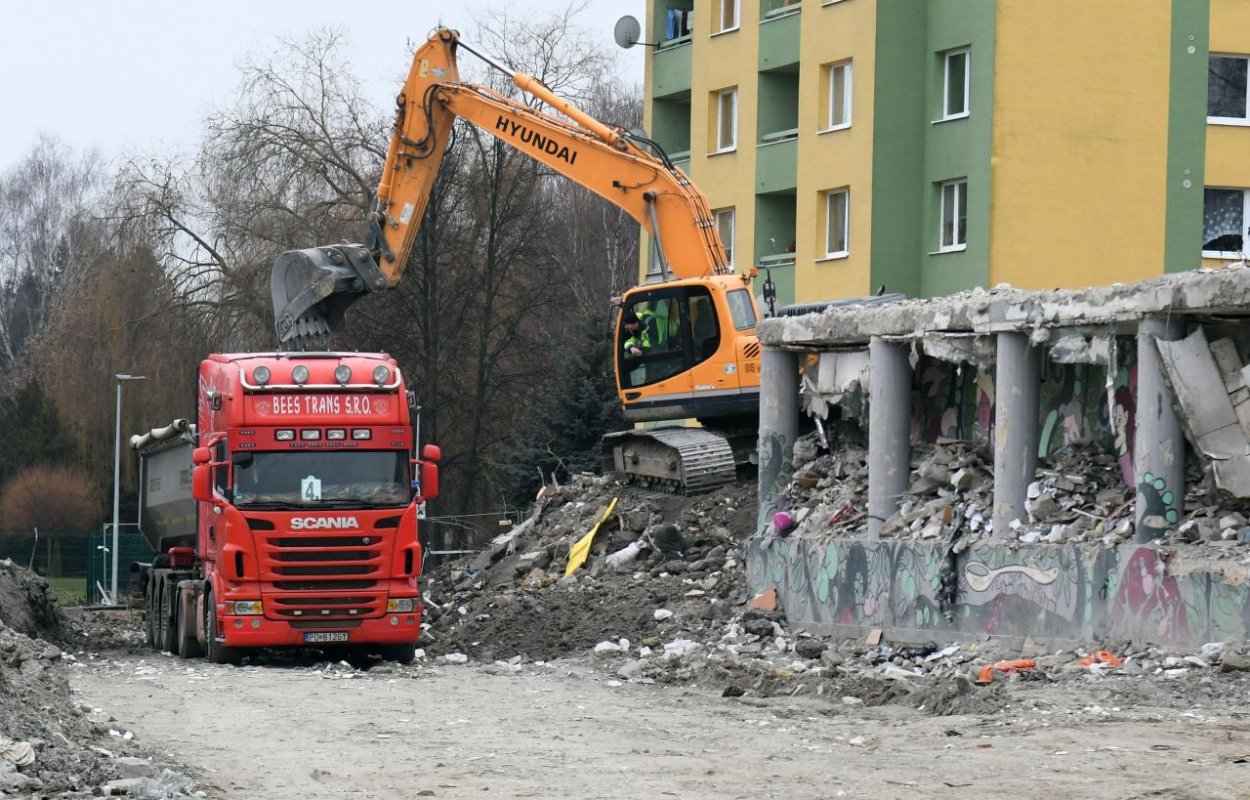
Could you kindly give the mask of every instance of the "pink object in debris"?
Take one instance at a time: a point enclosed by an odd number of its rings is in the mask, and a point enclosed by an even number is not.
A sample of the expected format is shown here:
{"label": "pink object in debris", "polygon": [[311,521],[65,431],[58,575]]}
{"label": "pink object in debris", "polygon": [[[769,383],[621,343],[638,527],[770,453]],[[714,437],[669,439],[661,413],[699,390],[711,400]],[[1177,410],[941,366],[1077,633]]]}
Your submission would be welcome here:
{"label": "pink object in debris", "polygon": [[791,530],[794,525],[793,519],[789,513],[785,511],[779,511],[774,514],[773,523],[774,531],[779,535],[783,535]]}

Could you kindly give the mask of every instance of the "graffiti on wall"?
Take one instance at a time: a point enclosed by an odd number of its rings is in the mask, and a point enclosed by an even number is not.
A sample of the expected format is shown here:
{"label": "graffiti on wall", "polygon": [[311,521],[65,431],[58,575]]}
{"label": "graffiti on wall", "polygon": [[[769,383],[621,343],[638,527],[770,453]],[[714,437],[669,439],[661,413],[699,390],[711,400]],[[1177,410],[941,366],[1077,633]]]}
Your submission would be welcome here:
{"label": "graffiti on wall", "polygon": [[956,557],[957,595],[950,614],[942,614],[941,572],[948,553],[944,544],[852,539],[753,539],[748,546],[747,569],[752,590],[774,587],[789,619],[798,625],[828,631],[839,628],[880,628],[923,636],[993,635],[1045,639],[1127,639],[1185,648],[1250,634],[1250,570],[1233,563],[1222,571],[1171,567],[1150,547],[1131,545],[1095,550],[1049,546],[1015,549],[982,541]]}
{"label": "graffiti on wall", "polygon": [[758,486],[759,505],[756,530],[757,534],[766,533],[772,521],[774,515],[779,509],[779,498],[783,497],[784,490],[794,477],[793,459],[794,443],[784,436],[775,432],[762,432],[759,445]]}
{"label": "graffiti on wall", "polygon": [[[1044,458],[1065,447],[1093,447],[1116,454],[1126,485],[1134,483],[1132,456],[1137,367],[1134,337],[1118,338],[1114,365],[1068,364],[1044,360],[1039,403],[1039,457]],[[995,382],[992,369],[978,368],[970,364],[955,364],[922,356],[914,372],[911,430],[912,444],[957,438],[991,451],[993,439]]]}

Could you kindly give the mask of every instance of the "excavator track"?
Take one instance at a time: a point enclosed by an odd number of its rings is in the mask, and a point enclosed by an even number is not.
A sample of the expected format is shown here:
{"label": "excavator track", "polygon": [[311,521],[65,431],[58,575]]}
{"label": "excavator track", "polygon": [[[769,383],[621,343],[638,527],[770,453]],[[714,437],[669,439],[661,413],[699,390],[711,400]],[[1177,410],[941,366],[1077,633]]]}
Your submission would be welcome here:
{"label": "excavator track", "polygon": [[668,493],[689,495],[709,492],[735,481],[736,472],[734,455],[728,440],[717,434],[701,428],[661,428],[649,430],[634,430],[608,434],[602,439],[602,466],[605,474],[615,474],[630,484]]}

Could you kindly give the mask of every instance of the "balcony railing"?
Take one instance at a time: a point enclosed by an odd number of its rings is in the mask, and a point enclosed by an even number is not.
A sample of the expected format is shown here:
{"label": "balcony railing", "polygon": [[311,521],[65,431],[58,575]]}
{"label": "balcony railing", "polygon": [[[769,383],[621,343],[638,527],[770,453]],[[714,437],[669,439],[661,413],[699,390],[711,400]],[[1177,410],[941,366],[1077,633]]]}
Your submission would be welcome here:
{"label": "balcony railing", "polygon": [[774,18],[798,12],[801,10],[801,0],[763,0],[761,8],[761,22]]}

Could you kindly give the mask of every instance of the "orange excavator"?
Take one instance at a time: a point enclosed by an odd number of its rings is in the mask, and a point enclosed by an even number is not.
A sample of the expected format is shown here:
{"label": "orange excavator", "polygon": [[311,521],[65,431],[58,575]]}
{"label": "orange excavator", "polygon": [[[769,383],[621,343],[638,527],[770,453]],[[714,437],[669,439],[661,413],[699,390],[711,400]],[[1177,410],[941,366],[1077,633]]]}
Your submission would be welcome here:
{"label": "orange excavator", "polygon": [[[602,123],[561,98],[532,76],[516,72],[462,43],[454,30],[440,28],[416,51],[408,78],[399,94],[392,138],[364,242],[288,251],[276,260],[271,279],[277,333],[284,348],[320,349],[331,331],[343,325],[346,308],[362,295],[395,287],[402,277],[456,118],[464,119],[626,211],[652,236],[660,267],[659,278],[626,291],[615,312],[615,375],[625,417],[634,423],[697,419],[703,427],[654,427],[611,434],[604,438],[603,468],[642,486],[678,493],[706,492],[734,480],[736,458],[754,449],[758,415],[760,347],[756,329],[758,315],[749,276],[733,274],[704,195],[658,146],[643,135]],[[518,88],[540,100],[551,111],[535,109],[483,86],[459,81],[456,54],[460,47],[510,76]]]}

